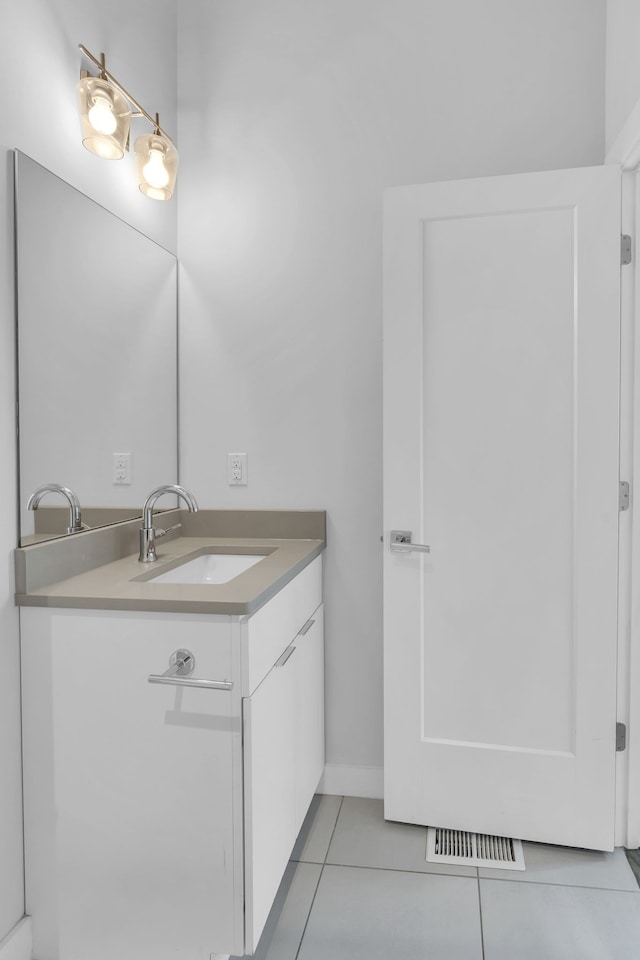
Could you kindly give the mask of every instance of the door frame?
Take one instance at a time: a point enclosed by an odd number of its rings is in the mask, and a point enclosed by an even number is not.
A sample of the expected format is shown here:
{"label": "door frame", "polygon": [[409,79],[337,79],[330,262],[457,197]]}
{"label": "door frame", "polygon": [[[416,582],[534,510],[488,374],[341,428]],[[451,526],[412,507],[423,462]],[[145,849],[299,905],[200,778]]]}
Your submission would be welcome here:
{"label": "door frame", "polygon": [[604,163],[619,166],[622,179],[622,232],[632,235],[633,259],[629,268],[621,268],[621,385],[620,408],[620,478],[631,483],[631,506],[629,512],[620,512],[619,567],[618,669],[618,706],[617,719],[627,725],[627,749],[616,756],[616,809],[615,844],[635,849],[640,846],[640,695],[640,583],[637,575],[640,570],[640,510],[635,509],[636,502],[640,503],[640,416],[634,414],[640,398],[640,338],[634,335],[640,321],[640,258],[637,251],[640,238],[640,220],[638,179],[640,168],[640,103],[639,99],[607,155]]}

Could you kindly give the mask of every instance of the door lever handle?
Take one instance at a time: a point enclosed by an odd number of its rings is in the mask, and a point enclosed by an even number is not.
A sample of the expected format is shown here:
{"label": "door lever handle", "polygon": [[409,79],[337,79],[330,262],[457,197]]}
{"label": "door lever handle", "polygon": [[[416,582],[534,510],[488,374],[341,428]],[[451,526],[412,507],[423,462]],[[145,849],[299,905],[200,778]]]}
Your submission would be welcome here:
{"label": "door lever handle", "polygon": [[392,530],[390,533],[390,548],[391,552],[400,553],[418,552],[425,553],[430,553],[430,545],[420,544],[412,542],[412,532],[405,530]]}

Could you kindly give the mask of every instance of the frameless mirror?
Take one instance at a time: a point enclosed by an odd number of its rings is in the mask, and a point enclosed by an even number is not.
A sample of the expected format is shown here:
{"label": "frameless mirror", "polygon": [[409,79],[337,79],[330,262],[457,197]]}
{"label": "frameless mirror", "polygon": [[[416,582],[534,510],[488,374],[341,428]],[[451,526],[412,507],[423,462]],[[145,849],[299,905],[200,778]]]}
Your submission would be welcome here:
{"label": "frameless mirror", "polygon": [[41,485],[53,482],[72,489],[80,501],[83,521],[91,527],[139,516],[145,496],[160,483],[177,483],[177,261],[172,254],[17,150],[15,156],[20,530],[20,545],[67,533],[69,509],[64,498],[49,492],[35,511],[26,509],[29,496]]}

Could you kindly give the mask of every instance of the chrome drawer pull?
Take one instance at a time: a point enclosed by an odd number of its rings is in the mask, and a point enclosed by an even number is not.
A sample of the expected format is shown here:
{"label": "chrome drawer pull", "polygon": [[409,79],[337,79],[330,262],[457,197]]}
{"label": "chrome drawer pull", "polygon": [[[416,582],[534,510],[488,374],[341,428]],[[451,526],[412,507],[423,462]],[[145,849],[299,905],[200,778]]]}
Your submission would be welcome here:
{"label": "chrome drawer pull", "polygon": [[309,631],[316,621],[311,617],[303,626],[300,630],[298,636],[304,636]]}
{"label": "chrome drawer pull", "polygon": [[296,648],[294,645],[290,645],[279,658],[274,665],[276,667],[283,667],[291,656],[295,652]]}

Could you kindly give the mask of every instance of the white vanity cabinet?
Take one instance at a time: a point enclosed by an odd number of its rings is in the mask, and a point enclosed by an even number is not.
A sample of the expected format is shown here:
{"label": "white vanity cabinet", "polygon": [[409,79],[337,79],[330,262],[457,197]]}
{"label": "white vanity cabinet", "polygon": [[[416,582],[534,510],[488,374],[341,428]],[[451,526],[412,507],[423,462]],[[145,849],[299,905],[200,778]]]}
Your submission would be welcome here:
{"label": "white vanity cabinet", "polygon": [[[27,607],[21,610],[22,640],[27,913],[33,916],[34,956],[42,960],[206,960],[213,954],[249,954],[255,949],[301,823],[324,767],[321,560],[318,556],[252,617]],[[196,662],[189,679],[229,681],[231,690],[148,683],[149,675],[163,673],[176,649],[190,650]]]}

